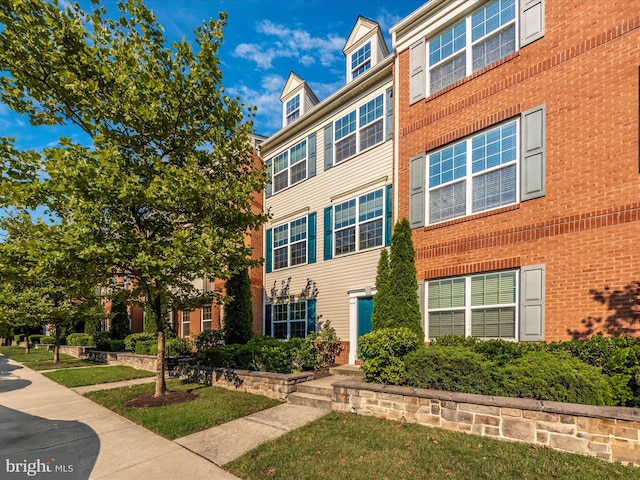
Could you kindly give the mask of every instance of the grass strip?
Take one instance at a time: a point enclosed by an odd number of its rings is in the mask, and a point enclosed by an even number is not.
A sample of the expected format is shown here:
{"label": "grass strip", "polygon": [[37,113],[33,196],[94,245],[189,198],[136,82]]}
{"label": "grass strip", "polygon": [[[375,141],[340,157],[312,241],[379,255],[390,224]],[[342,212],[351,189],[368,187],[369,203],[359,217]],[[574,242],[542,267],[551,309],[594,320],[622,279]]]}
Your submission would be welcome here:
{"label": "grass strip", "polygon": [[43,373],[43,375],[69,388],[113,382],[140,378],[151,377],[155,375],[153,372],[138,370],[128,366],[109,366],[105,367],[98,367],[90,368],[61,370]]}
{"label": "grass strip", "polygon": [[0,348],[0,353],[15,361],[19,362],[25,366],[38,371],[42,370],[65,369],[86,366],[104,365],[100,363],[76,358],[72,356],[64,354],[60,354],[60,363],[53,363],[54,354],[45,349],[35,348],[31,348],[29,354],[25,354],[25,348],[18,346],[6,346]]}
{"label": "grass strip", "polygon": [[617,479],[640,479],[640,468],[625,466],[575,454],[561,452],[521,443],[513,443],[417,425],[333,412],[312,423],[256,448],[223,467],[245,480],[271,478],[280,480],[363,479],[397,480],[414,478],[427,479],[574,479],[588,480]]}
{"label": "grass strip", "polygon": [[243,417],[280,404],[281,402],[263,396],[228,390],[217,387],[207,387],[202,385],[185,383],[179,380],[171,380],[166,382],[169,390],[185,390],[198,394],[198,398],[190,402],[178,404],[140,409],[125,407],[124,403],[143,394],[153,392],[155,388],[154,384],[134,386],[87,393],[86,397],[162,436],[172,440]]}

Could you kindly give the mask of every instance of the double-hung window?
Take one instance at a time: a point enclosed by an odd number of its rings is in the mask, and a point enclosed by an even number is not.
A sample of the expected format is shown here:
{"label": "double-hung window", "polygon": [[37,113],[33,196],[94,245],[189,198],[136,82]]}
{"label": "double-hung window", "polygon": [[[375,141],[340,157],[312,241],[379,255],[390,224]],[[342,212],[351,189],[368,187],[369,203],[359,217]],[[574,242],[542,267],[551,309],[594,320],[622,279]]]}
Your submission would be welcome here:
{"label": "double-hung window", "polygon": [[300,93],[294,97],[286,102],[285,106],[285,110],[286,124],[289,124],[300,116]]}
{"label": "double-hung window", "polygon": [[188,337],[190,334],[190,310],[182,310],[182,337]]}
{"label": "double-hung window", "polygon": [[429,92],[434,93],[502,58],[515,51],[517,47],[516,38],[516,0],[493,0],[451,26],[428,42]]}
{"label": "double-hung window", "polygon": [[274,270],[307,263],[307,218],[306,216],[273,228],[273,251]]}
{"label": "double-hung window", "polygon": [[428,155],[428,219],[431,224],[515,203],[518,196],[518,120],[513,120],[443,148]]}
{"label": "double-hung window", "polygon": [[274,192],[278,192],[307,178],[307,140],[305,139],[287,150],[283,152],[273,159],[273,188]]}
{"label": "double-hung window", "polygon": [[380,189],[336,205],[334,206],[334,217],[335,255],[337,256],[383,245],[384,203],[384,190]]}
{"label": "double-hung window", "polygon": [[206,305],[202,307],[202,331],[210,331],[212,328],[212,309],[211,305]]}
{"label": "double-hung window", "polygon": [[428,307],[427,334],[428,338],[436,338],[443,335],[452,334],[486,338],[516,339],[518,286],[518,271],[505,271],[438,280],[428,282]]}
{"label": "double-hung window", "polygon": [[371,67],[371,43],[369,42],[363,46],[351,55],[351,69],[352,79],[354,79],[363,73]]}
{"label": "double-hung window", "polygon": [[273,304],[272,309],[273,335],[276,339],[287,340],[293,338],[305,338],[307,330],[307,301],[297,301],[299,302],[281,303]]}
{"label": "double-hung window", "polygon": [[335,121],[335,162],[338,163],[383,141],[384,139],[384,96],[382,94],[357,108]]}

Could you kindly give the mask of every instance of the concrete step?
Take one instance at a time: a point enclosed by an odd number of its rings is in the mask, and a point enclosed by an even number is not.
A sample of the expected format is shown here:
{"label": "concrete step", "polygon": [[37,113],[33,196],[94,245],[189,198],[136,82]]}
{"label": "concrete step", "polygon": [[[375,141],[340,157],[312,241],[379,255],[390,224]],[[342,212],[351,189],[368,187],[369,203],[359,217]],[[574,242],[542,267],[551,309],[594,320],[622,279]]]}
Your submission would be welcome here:
{"label": "concrete step", "polygon": [[321,395],[317,395],[308,393],[304,393],[297,391],[288,396],[287,402],[291,404],[312,407],[330,411],[332,407],[332,402],[331,397]]}
{"label": "concrete step", "polygon": [[364,378],[364,372],[361,371],[359,365],[343,365],[330,368],[330,373],[336,376],[340,376],[360,378]]}
{"label": "concrete step", "polygon": [[331,384],[327,383],[316,383],[317,381],[299,383],[296,387],[297,388],[296,392],[327,397],[331,400],[333,392],[333,388]]}

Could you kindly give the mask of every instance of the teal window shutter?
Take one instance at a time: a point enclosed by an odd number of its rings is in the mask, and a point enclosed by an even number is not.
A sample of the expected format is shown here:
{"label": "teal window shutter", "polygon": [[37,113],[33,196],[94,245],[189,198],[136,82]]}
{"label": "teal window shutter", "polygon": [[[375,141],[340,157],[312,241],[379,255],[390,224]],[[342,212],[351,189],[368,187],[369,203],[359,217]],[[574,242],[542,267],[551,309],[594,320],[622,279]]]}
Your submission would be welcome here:
{"label": "teal window shutter", "polygon": [[324,214],[324,260],[328,260],[332,259],[332,239],[333,235],[332,222],[332,207],[325,207]]}
{"label": "teal window shutter", "polygon": [[264,335],[267,336],[271,336],[272,334],[272,305],[268,304],[265,307],[264,331]]}
{"label": "teal window shutter", "polygon": [[545,265],[534,265],[521,268],[520,303],[520,341],[544,341],[545,333],[544,317],[545,291]]}
{"label": "teal window shutter", "polygon": [[324,169],[327,170],[333,166],[333,123],[328,123],[324,128]]}
{"label": "teal window shutter", "polygon": [[316,223],[317,225],[316,216],[316,212],[311,212],[308,216],[308,222],[307,226],[308,230],[308,263],[310,264],[316,262]]}
{"label": "teal window shutter", "polygon": [[316,299],[308,299],[307,302],[307,334],[316,333]]}
{"label": "teal window shutter", "polygon": [[410,158],[410,165],[409,194],[409,220],[412,228],[424,226],[425,222],[425,155],[421,154]]}
{"label": "teal window shutter", "polygon": [[393,130],[393,104],[392,87],[389,87],[386,91],[385,102],[386,100],[385,130],[386,128],[386,140],[390,140],[392,138]]}
{"label": "teal window shutter", "polygon": [[266,198],[268,198],[272,196],[272,161],[270,158],[265,164],[266,169],[267,173],[267,181],[265,187],[265,192]]}
{"label": "teal window shutter", "polygon": [[520,19],[521,23],[520,28],[521,48],[544,36],[545,31],[544,12],[544,0],[522,0],[520,6],[521,6]]}
{"label": "teal window shutter", "polygon": [[524,201],[545,196],[546,192],[546,114],[546,109],[544,104],[522,113],[521,172],[521,201]]}
{"label": "teal window shutter", "polygon": [[273,234],[272,229],[266,229],[266,264],[265,269],[266,267],[266,273],[272,273],[272,264],[273,242]]}
{"label": "teal window shutter", "polygon": [[387,184],[385,191],[385,239],[384,246],[390,246],[391,242],[392,230],[392,218],[393,214],[392,209],[392,184]]}
{"label": "teal window shutter", "polygon": [[308,136],[307,140],[308,150],[308,156],[307,177],[310,178],[316,176],[316,134],[315,132]]}

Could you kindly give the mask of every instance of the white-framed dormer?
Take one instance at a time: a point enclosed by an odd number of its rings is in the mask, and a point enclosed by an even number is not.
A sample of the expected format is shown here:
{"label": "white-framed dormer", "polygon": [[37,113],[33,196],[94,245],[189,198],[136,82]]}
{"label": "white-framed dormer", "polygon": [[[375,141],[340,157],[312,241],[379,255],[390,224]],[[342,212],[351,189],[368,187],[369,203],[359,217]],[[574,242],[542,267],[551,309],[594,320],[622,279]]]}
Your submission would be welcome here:
{"label": "white-framed dormer", "polygon": [[293,72],[290,72],[289,76],[280,97],[283,106],[282,115],[282,126],[285,127],[303,115],[319,102],[318,99],[303,79]]}
{"label": "white-framed dormer", "polygon": [[346,58],[346,84],[357,78],[365,72],[376,65],[390,53],[383,37],[382,32],[378,23],[363,16],[359,16],[344,47],[343,52]]}

